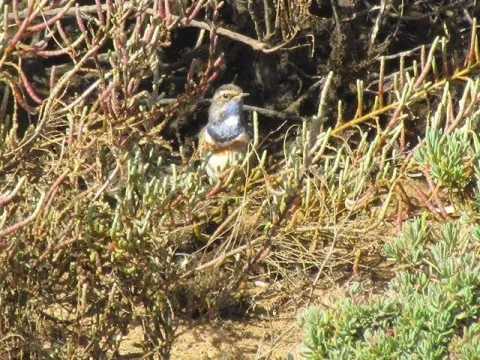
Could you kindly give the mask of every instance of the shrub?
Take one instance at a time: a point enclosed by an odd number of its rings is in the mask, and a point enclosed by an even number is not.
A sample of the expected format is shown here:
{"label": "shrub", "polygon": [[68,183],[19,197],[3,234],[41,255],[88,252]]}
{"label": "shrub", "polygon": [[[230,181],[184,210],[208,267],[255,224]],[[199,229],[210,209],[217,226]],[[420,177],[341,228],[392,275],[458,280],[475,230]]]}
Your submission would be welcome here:
{"label": "shrub", "polygon": [[478,238],[472,235],[472,228],[450,223],[445,224],[442,229],[437,229],[427,223],[425,215],[409,223],[402,235],[394,242],[384,248],[390,261],[394,262],[398,272],[384,295],[366,297],[355,293],[351,298],[340,298],[333,309],[309,308],[299,319],[304,329],[304,356],[308,359],[432,359],[455,358],[470,359],[478,357],[480,301],[480,286],[479,245]]}
{"label": "shrub", "polygon": [[[342,10],[364,30],[366,18],[376,29],[368,39],[368,62],[345,50],[348,38],[336,10],[328,22],[337,23],[330,47],[323,40],[332,27],[323,25],[313,1],[260,2],[212,1],[149,0],[87,1],[0,1],[0,191],[0,357],[27,358],[116,358],[123,339],[133,326],[143,326],[142,356],[168,358],[172,342],[176,315],[214,315],[244,307],[252,283],[245,280],[281,280],[296,297],[303,284],[295,279],[318,271],[313,290],[325,268],[345,268],[352,254],[371,246],[370,238],[358,238],[358,231],[372,230],[391,218],[394,204],[397,220],[413,207],[402,188],[412,165],[407,140],[414,112],[430,103],[441,102],[440,110],[459,104],[459,114],[438,110],[434,130],[438,130],[444,113],[451,129],[473,121],[477,110],[478,81],[463,80],[475,74],[480,63],[476,56],[476,23],[472,26],[471,45],[466,63],[457,58],[457,50],[464,50],[465,40],[454,42],[437,37],[428,49],[422,46],[420,59],[405,67],[414,51],[375,61],[393,39],[383,9],[375,20],[367,10],[352,17],[348,8]],[[257,119],[254,114],[255,145],[262,146],[251,153],[260,164],[246,177],[227,176],[215,187],[204,181],[192,134],[201,128],[202,100],[209,88],[235,79],[254,90],[254,101],[273,108],[255,110],[277,121],[266,121],[261,145]],[[471,147],[459,143],[435,161],[454,155],[454,164],[434,179],[447,187],[465,189],[472,175],[462,173],[462,156],[471,154]],[[365,308],[359,323],[363,326],[386,326],[398,304],[385,302],[374,309]],[[355,86],[357,101],[352,101],[351,80],[359,68],[371,76]],[[356,322],[350,321],[344,334],[361,335]],[[410,255],[417,263],[425,252],[414,249]],[[458,343],[473,344],[474,330]],[[400,72],[388,75],[384,71],[399,64]],[[450,172],[459,178],[448,184]],[[335,69],[327,75],[324,63]]]}

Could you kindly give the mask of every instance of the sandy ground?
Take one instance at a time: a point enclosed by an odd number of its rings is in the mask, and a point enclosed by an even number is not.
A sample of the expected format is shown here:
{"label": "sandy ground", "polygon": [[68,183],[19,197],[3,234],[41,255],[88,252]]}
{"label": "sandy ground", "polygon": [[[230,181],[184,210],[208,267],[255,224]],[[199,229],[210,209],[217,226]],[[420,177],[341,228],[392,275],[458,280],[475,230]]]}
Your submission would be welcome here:
{"label": "sandy ground", "polygon": [[[302,360],[300,349],[302,338],[302,329],[296,319],[307,307],[305,303],[299,306],[295,306],[288,301],[274,307],[266,304],[269,302],[265,300],[262,307],[252,313],[250,318],[235,320],[220,319],[209,321],[205,319],[201,320],[180,321],[175,332],[176,336],[171,353],[171,360],[284,360],[289,359]],[[143,340],[142,330],[140,326],[131,329],[119,350],[121,355],[120,359],[125,360],[138,359],[142,358],[141,344]],[[334,306],[337,296],[345,296],[346,285],[341,287],[335,286],[329,288],[317,289],[314,293],[315,300],[312,305],[330,308]],[[379,282],[376,286],[382,286]]]}
{"label": "sandy ground", "polygon": [[[296,359],[300,358],[298,348],[301,341],[301,331],[295,321],[291,318],[256,319],[240,321],[229,320],[225,321],[220,320],[211,322],[202,321],[179,324],[176,332],[177,336],[171,354],[171,359],[180,360],[195,359],[199,360],[216,359],[285,359],[289,353]],[[127,338],[122,344],[120,351],[124,359],[131,359],[140,358],[134,354],[141,354],[142,329],[138,327],[131,330]]]}

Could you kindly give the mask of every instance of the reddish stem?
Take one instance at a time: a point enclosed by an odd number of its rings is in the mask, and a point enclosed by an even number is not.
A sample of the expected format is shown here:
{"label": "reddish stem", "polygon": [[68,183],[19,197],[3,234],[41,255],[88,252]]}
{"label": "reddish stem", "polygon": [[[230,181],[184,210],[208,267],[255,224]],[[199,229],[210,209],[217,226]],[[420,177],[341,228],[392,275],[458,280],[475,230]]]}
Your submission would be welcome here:
{"label": "reddish stem", "polygon": [[166,23],[168,27],[171,24],[172,20],[172,15],[171,13],[169,0],[164,0],[165,8]]}
{"label": "reddish stem", "polygon": [[39,105],[43,104],[43,100],[37,95],[28,79],[22,69],[22,59],[20,56],[19,61],[19,71],[22,82],[23,85],[30,97]]}
{"label": "reddish stem", "polygon": [[68,11],[73,4],[75,0],[70,0],[64,8],[57,14],[51,18],[46,21],[34,26],[29,27],[28,30],[30,32],[38,32],[53,24],[57,21],[62,18],[64,14]]}
{"label": "reddish stem", "polygon": [[102,26],[105,26],[106,24],[105,17],[102,10],[102,5],[100,1],[101,0],[95,0],[95,4],[97,9],[97,14],[99,21]]}
{"label": "reddish stem", "polygon": [[428,209],[436,220],[439,222],[443,222],[444,220],[438,213],[436,209],[433,206],[428,199],[426,195],[423,191],[419,189],[415,189],[415,193],[416,192],[421,203],[423,207]]}
{"label": "reddish stem", "polygon": [[[15,22],[18,27],[21,25],[21,21],[18,12],[18,0],[13,0],[12,5],[12,10],[14,17]],[[6,15],[8,15],[7,13]]]}
{"label": "reddish stem", "polygon": [[75,11],[77,23],[79,27],[79,29],[83,32],[87,32],[87,30],[82,18],[80,11],[80,7],[78,3],[77,3],[75,8],[76,12]]}
{"label": "reddish stem", "polygon": [[27,14],[19,28],[16,33],[14,37],[9,43],[6,51],[9,52],[13,50],[16,46],[16,45],[19,41],[25,34],[27,28],[32,20],[33,16],[30,15],[37,15],[34,13],[32,13],[34,1],[29,1],[28,7],[26,13]]}

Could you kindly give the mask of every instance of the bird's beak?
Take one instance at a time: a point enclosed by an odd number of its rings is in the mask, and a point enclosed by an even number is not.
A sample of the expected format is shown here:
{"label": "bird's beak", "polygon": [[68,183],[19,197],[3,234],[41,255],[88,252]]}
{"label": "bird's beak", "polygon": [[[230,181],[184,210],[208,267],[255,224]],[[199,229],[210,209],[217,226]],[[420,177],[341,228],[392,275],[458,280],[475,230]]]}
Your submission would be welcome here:
{"label": "bird's beak", "polygon": [[236,98],[240,98],[241,99],[249,95],[249,93],[241,93],[237,95]]}

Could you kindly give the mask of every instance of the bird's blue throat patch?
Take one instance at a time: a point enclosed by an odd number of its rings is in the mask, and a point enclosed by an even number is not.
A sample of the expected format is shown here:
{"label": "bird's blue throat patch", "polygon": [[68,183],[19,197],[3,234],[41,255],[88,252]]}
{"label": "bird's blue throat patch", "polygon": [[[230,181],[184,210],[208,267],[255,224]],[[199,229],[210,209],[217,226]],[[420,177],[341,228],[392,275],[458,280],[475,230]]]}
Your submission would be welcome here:
{"label": "bird's blue throat patch", "polygon": [[215,142],[220,143],[224,143],[229,142],[234,140],[246,132],[245,128],[239,120],[235,125],[226,124],[223,122],[217,122],[207,126],[206,130],[210,136]]}
{"label": "bird's blue throat patch", "polygon": [[216,115],[219,117],[213,121],[206,129],[206,130],[213,140],[218,143],[226,143],[234,140],[247,131],[243,124],[242,115],[242,102],[237,100],[232,100],[226,105],[225,110],[221,113]]}
{"label": "bird's blue throat patch", "polygon": [[223,115],[224,118],[233,117],[237,116],[240,117],[242,116],[242,101],[237,99],[235,100],[230,100],[227,104],[224,112]]}

